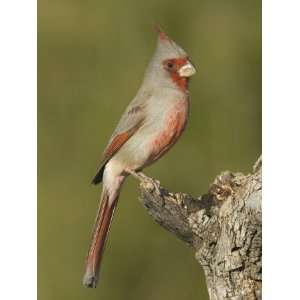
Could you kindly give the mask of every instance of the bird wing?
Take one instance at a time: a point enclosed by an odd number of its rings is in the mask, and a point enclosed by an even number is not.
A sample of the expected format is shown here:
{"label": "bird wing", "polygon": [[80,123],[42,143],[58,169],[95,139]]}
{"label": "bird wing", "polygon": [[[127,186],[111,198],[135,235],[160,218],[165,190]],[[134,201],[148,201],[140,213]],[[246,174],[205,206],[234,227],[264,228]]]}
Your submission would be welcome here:
{"label": "bird wing", "polygon": [[[145,119],[145,107],[146,101],[140,101],[141,97],[134,99],[127,108],[120,120],[105,150],[104,151],[102,160],[97,172],[95,176],[92,181],[93,184],[99,184],[102,180],[103,174],[105,166],[108,162],[120,149],[129,139],[142,125]],[[145,96],[143,100],[148,100]]]}

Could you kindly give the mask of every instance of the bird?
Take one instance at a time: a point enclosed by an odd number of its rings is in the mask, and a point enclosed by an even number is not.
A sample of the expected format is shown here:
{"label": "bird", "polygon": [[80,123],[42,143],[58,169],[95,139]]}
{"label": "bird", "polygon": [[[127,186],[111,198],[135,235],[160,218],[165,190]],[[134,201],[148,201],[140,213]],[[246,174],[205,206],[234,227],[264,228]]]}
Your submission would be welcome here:
{"label": "bird", "polygon": [[91,243],[86,257],[85,268],[85,273],[83,277],[83,286],[95,288],[99,278],[100,265],[103,257],[104,249],[113,216],[118,200],[121,188],[127,176],[137,174],[163,156],[177,141],[186,127],[190,108],[189,79],[197,72],[186,52],[158,27],[156,29],[158,35],[156,49],[146,69],[142,83],[136,95],[130,103],[121,117],[104,151],[102,161],[92,182],[94,184],[103,184],[100,202],[93,230]]}

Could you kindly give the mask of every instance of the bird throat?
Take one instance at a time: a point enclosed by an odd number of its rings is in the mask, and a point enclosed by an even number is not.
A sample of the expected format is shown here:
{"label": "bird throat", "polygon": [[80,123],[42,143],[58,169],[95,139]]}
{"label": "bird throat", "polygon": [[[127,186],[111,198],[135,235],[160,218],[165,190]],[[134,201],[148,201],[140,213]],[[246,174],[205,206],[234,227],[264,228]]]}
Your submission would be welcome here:
{"label": "bird throat", "polygon": [[188,90],[188,78],[179,76],[179,74],[175,71],[173,72],[172,72],[171,76],[172,80],[176,85],[179,89],[185,92]]}

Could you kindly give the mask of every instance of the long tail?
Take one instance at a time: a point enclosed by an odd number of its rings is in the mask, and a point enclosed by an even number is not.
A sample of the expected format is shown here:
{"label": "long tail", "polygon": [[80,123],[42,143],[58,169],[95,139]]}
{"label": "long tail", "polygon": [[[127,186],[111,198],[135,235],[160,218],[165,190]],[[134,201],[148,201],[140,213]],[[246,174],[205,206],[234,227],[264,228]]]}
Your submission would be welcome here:
{"label": "long tail", "polygon": [[83,278],[83,284],[87,287],[91,287],[95,288],[98,280],[98,276],[101,262],[103,256],[105,244],[109,230],[115,208],[118,200],[118,193],[115,194],[112,200],[111,196],[103,184],[103,190],[102,192],[100,205],[98,210],[94,227],[93,231],[92,240],[88,253],[86,260],[86,267],[85,274]]}

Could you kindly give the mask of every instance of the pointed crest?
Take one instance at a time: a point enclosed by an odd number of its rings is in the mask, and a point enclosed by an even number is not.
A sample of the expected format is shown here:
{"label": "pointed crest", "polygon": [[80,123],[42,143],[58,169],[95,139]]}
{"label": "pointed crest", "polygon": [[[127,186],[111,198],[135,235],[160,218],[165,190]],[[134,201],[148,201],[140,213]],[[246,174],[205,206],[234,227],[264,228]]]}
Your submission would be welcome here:
{"label": "pointed crest", "polygon": [[156,55],[162,58],[173,58],[187,56],[186,52],[171,39],[159,26],[160,25],[156,25],[155,28],[158,34],[158,40],[157,44]]}
{"label": "pointed crest", "polygon": [[158,24],[155,25],[155,30],[156,30],[159,36],[159,39],[162,40],[170,40],[170,39],[165,32],[163,32]]}

